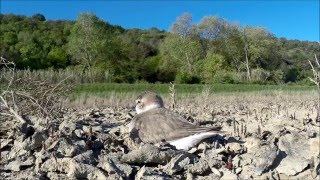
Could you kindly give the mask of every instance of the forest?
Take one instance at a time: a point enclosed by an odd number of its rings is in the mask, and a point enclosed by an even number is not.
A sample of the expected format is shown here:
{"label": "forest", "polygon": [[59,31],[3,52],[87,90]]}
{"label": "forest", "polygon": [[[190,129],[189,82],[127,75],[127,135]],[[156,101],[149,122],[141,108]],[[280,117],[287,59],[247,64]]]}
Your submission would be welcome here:
{"label": "forest", "polygon": [[185,13],[178,17],[167,32],[156,28],[144,29],[126,29],[118,25],[113,25],[103,20],[91,13],[80,13],[76,21],[64,20],[47,20],[43,14],[36,14],[30,17],[12,14],[0,14],[1,25],[0,30],[1,39],[0,43],[1,49],[0,55],[8,60],[15,62],[17,71],[28,71],[33,72],[42,71],[59,72],[63,71],[74,72],[80,72],[81,82],[88,82],[86,74],[91,73],[90,82],[141,83],[166,83],[174,81],[179,84],[206,84],[215,83],[246,84],[282,84],[287,83],[308,84],[312,73],[308,60],[313,61],[315,54],[319,57],[320,53],[320,46],[318,42],[291,40],[276,37],[273,33],[262,27],[256,27],[230,22],[222,17],[216,16],[205,16],[197,23],[193,21],[191,14]]}

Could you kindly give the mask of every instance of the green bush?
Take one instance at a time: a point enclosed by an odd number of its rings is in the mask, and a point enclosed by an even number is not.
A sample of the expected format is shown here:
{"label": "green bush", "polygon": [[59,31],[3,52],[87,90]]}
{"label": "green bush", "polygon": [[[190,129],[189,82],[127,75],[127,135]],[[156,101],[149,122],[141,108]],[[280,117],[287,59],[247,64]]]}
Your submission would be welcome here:
{"label": "green bush", "polygon": [[283,84],[284,82],[284,77],[285,79],[284,74],[284,72],[283,71],[279,69],[279,70],[272,71],[272,75],[270,79],[269,80],[274,83],[277,84]]}
{"label": "green bush", "polygon": [[213,83],[217,83],[232,84],[236,84],[240,83],[239,78],[236,72],[223,70],[218,70],[215,74],[213,78]]}
{"label": "green bush", "polygon": [[202,80],[198,77],[189,73],[184,71],[180,71],[176,76],[175,81],[175,83],[182,84],[199,84],[201,81]]}
{"label": "green bush", "polygon": [[271,73],[268,71],[261,68],[256,68],[258,69],[253,69],[251,72],[251,82],[255,84],[266,84],[267,80],[271,77]]}

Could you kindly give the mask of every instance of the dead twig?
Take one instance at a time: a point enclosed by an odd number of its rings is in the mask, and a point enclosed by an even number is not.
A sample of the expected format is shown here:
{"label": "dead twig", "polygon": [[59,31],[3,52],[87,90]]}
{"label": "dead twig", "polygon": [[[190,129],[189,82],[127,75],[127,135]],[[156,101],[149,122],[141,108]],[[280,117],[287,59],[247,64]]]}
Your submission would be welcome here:
{"label": "dead twig", "polygon": [[320,122],[320,64],[317,58],[316,53],[315,56],[315,62],[318,68],[317,70],[313,65],[309,59],[308,61],[311,67],[313,74],[314,77],[313,78],[309,77],[310,81],[312,81],[317,87],[318,96],[317,105],[317,114],[316,121]]}

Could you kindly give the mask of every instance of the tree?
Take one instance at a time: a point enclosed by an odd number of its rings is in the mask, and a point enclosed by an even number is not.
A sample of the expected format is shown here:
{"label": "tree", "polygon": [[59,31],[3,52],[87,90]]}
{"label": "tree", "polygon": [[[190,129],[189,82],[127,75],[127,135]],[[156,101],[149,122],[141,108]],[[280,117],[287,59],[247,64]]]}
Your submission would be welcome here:
{"label": "tree", "polygon": [[58,47],[54,47],[54,49],[53,47],[49,53],[48,54],[48,58],[47,56],[48,62],[49,64],[50,62],[50,66],[58,67],[62,68],[60,67],[65,67],[67,64],[67,55],[66,53],[62,48]]}
{"label": "tree", "polygon": [[101,21],[96,15],[89,13],[81,13],[78,17],[76,24],[72,27],[71,33],[68,44],[68,50],[70,54],[75,61],[83,66],[83,72],[87,71],[85,70],[91,71],[92,66],[94,66],[103,56],[102,50],[106,44],[106,38],[102,28]]}
{"label": "tree", "polygon": [[203,61],[201,65],[201,73],[203,80],[207,83],[213,82],[213,77],[215,76],[216,72],[221,70],[226,69],[225,66],[225,59],[222,55],[216,54],[208,53],[206,57]]}
{"label": "tree", "polygon": [[273,44],[273,35],[264,28],[254,28],[250,26],[239,27],[233,25],[229,25],[226,31],[226,38],[224,42],[226,48],[227,54],[233,58],[235,66],[241,67],[244,66],[246,70],[247,81],[251,82],[251,66],[256,65],[258,68],[258,64],[268,59],[268,53]]}
{"label": "tree", "polygon": [[182,39],[186,39],[185,38],[194,34],[196,29],[194,25],[193,26],[192,18],[191,14],[187,13],[183,13],[182,15],[178,17],[176,22],[174,23],[170,29],[170,32],[174,34],[178,34]]}
{"label": "tree", "polygon": [[227,23],[227,21],[217,16],[206,16],[200,20],[202,21],[197,26],[201,37],[210,40],[214,40],[214,39],[222,37],[223,35],[224,30]]}
{"label": "tree", "polygon": [[184,13],[183,15],[177,18],[177,22],[175,22],[171,28],[171,34],[166,37],[163,42],[160,46],[160,53],[163,59],[160,69],[170,69],[171,72],[175,73],[182,72],[179,74],[183,74],[188,76],[192,76],[196,75],[195,72],[195,65],[197,61],[201,59],[204,55],[203,48],[202,49],[201,39],[198,34],[196,30],[196,26],[192,24],[192,18],[190,14]]}
{"label": "tree", "polygon": [[44,15],[37,13],[38,14],[34,14],[31,18],[34,20],[39,21],[46,21],[46,19]]}

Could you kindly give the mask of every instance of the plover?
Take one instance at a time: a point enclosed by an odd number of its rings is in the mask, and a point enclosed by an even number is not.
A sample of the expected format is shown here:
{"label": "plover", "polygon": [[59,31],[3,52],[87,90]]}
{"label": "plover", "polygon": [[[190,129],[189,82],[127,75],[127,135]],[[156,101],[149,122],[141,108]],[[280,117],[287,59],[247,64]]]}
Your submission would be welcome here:
{"label": "plover", "polygon": [[136,132],[141,140],[145,143],[159,144],[164,141],[169,143],[179,149],[187,150],[192,147],[196,145],[201,141],[206,138],[211,137],[218,134],[224,134],[220,131],[221,127],[201,127],[192,123],[188,121],[178,114],[164,107],[164,104],[162,98],[154,92],[147,91],[139,95],[136,101],[136,107],[135,107],[137,114],[132,120],[128,126],[130,132]]}

